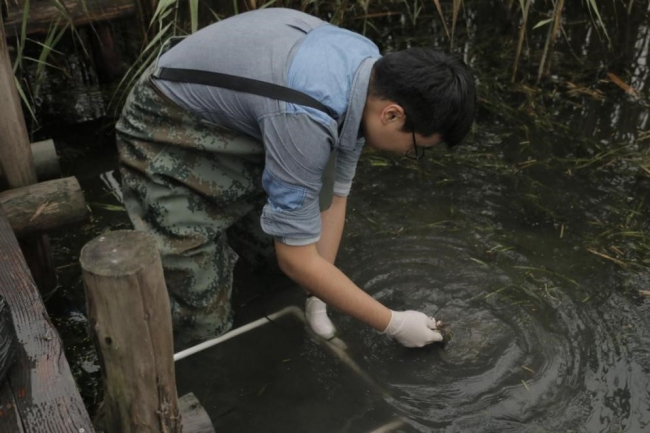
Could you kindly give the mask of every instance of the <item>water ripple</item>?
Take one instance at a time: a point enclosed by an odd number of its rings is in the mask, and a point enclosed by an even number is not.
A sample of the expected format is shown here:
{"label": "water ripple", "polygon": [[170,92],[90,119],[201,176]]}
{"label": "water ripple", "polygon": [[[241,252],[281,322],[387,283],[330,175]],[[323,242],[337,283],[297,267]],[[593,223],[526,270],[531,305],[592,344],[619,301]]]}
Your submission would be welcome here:
{"label": "water ripple", "polygon": [[510,251],[510,259],[488,263],[471,256],[477,250],[476,239],[456,234],[452,237],[419,234],[415,236],[377,236],[363,239],[364,244],[345,265],[347,274],[374,297],[394,310],[417,309],[448,323],[452,338],[445,348],[438,346],[415,350],[404,349],[375,332],[342,317],[338,322],[343,339],[350,344],[363,368],[387,389],[391,405],[407,419],[415,430],[428,431],[433,427],[443,431],[554,431],[570,427],[588,431],[617,431],[631,425],[648,426],[650,409],[636,407],[635,422],[631,421],[631,398],[648,402],[649,377],[632,384],[633,371],[643,369],[626,356],[625,326],[629,325],[631,313],[624,308],[626,301],[607,289],[608,281],[602,281],[602,286],[587,289],[593,294],[592,302],[585,302],[584,293],[576,290],[575,282],[549,272],[541,274],[526,270],[526,258]]}

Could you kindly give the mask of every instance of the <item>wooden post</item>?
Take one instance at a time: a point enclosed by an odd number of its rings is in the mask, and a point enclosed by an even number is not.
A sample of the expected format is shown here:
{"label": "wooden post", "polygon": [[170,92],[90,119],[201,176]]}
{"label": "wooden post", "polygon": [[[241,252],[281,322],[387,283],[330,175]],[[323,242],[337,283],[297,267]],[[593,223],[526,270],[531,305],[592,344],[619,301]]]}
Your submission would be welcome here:
{"label": "wooden post", "polygon": [[0,207],[4,210],[17,237],[22,237],[32,234],[58,228],[66,225],[84,221],[88,215],[88,211],[82,190],[75,177],[69,177],[64,179],[53,180],[21,188],[17,188],[0,193]]}
{"label": "wooden post", "polygon": [[97,237],[83,247],[80,258],[86,291],[88,319],[101,362],[105,393],[103,402],[98,411],[96,426],[108,432],[133,433],[181,433],[181,426],[173,359],[173,344],[170,307],[156,240],[150,235],[134,231],[115,231]]}
{"label": "wooden post", "polygon": [[[49,139],[44,141],[35,142],[30,145],[34,166],[38,181],[41,182],[54,179],[61,177],[61,171],[58,158],[53,140]],[[5,176],[0,166],[0,178],[4,178]],[[0,186],[0,190],[7,188],[4,181],[2,186]]]}
{"label": "wooden post", "polygon": [[[9,188],[23,187],[37,182],[37,178],[26,127],[11,65],[2,17],[0,13],[0,101],[4,101],[0,106],[0,164]],[[21,240],[20,244],[37,286],[43,291],[47,291],[55,286],[56,280],[49,243],[48,237],[44,235]]]}
{"label": "wooden post", "polygon": [[0,99],[4,101],[0,106],[0,165],[8,183],[9,188],[14,188],[36,183],[37,179],[32,159],[27,130],[22,113],[22,109],[16,86],[6,40],[1,13],[0,16]]}
{"label": "wooden post", "polygon": [[15,365],[9,370],[6,381],[0,384],[0,432],[92,433],[94,430],[89,416],[78,391],[68,363],[65,356],[59,335],[50,320],[39,293],[30,275],[13,232],[4,214],[0,208],[0,293],[8,302],[12,315],[17,338],[20,343]]}
{"label": "wooden post", "polygon": [[50,139],[36,142],[30,144],[34,164],[38,181],[40,182],[55,179],[61,177],[61,171],[58,157],[53,140]]}

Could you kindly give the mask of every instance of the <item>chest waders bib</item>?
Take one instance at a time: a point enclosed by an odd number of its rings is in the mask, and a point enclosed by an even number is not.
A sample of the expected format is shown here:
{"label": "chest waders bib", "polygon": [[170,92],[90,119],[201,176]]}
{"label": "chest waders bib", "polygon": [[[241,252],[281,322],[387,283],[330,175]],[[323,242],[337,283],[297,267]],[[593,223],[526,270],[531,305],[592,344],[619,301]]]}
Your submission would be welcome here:
{"label": "chest waders bib", "polygon": [[[207,338],[227,332],[232,326],[231,298],[234,260],[233,249],[255,270],[267,269],[276,273],[277,261],[274,256],[274,239],[261,231],[258,208],[263,198],[258,192],[264,153],[263,145],[255,139],[215,125],[205,124],[202,118],[179,107],[155,85],[157,79],[210,85],[264,96],[316,109],[335,119],[331,110],[310,96],[285,87],[234,76],[226,76],[226,82],[214,80],[219,74],[158,68],[157,61],[138,81],[131,92],[116,127],[116,141],[120,158],[120,169],[125,206],[135,229],[151,233],[158,240],[168,290],[176,341],[180,346],[197,338]],[[333,192],[336,152],[331,152],[331,157],[324,171],[320,199],[321,210],[328,208]],[[162,53],[172,45],[174,41],[168,41]]]}
{"label": "chest waders bib", "polygon": [[[314,98],[302,92],[283,86],[263,81],[232,75],[214,72],[191,69],[158,67],[152,74],[152,78],[167,81],[211,86],[270,98],[316,109],[323,112],[338,122],[340,132],[343,122],[334,111]],[[331,205],[336,166],[336,157],[333,151],[323,173],[321,192],[319,199],[320,211],[328,209]]]}

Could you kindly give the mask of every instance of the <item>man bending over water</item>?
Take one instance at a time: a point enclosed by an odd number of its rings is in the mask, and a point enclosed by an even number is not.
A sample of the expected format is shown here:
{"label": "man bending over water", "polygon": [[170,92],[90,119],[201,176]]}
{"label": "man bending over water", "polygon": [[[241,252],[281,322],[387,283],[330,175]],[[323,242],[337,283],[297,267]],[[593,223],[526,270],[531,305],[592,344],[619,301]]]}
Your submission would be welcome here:
{"label": "man bending over water", "polygon": [[273,256],[282,271],[308,292],[306,315],[310,327],[321,337],[331,338],[336,330],[327,315],[327,304],[412,348],[443,340],[434,319],[419,311],[392,311],[363,291],[334,266],[343,230],[348,195],[363,146],[397,152],[418,160],[426,149],[444,141],[452,147],[463,139],[473,123],[476,96],[472,74],[462,61],[430,48],[414,48],[381,56],[377,47],[368,39],[292,9],[265,9],[244,13],[213,24],[176,43],[168,41],[155,64],[146,71],[131,92],[116,128],[126,209],[136,229],[153,233],[158,240],[170,296],[175,329],[189,338],[211,338],[227,331],[232,325],[231,298],[234,257],[244,258],[252,268]]}

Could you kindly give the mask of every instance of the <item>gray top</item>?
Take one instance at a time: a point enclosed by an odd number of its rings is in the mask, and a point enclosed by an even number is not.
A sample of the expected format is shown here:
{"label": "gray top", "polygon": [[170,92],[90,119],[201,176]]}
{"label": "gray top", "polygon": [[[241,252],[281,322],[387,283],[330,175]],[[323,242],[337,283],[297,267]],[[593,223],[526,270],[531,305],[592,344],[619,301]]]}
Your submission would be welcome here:
{"label": "gray top", "polygon": [[265,164],[262,182],[269,199],[263,210],[261,224],[264,231],[284,243],[291,245],[307,245],[320,239],[321,223],[318,199],[324,169],[332,151],[337,152],[337,169],[334,188],[335,195],[348,196],[359,156],[364,142],[360,135],[360,125],[373,63],[381,56],[376,46],[365,37],[329,24],[315,17],[290,9],[271,8],[244,13],[213,24],[188,37],[160,57],[158,66],[163,67],[195,69],[236,75],[283,85],[310,95],[336,112],[342,124],[319,110],[269,98],[210,86],[156,80],[161,91],[183,108],[198,114],[208,121],[251,136],[264,142]]}

